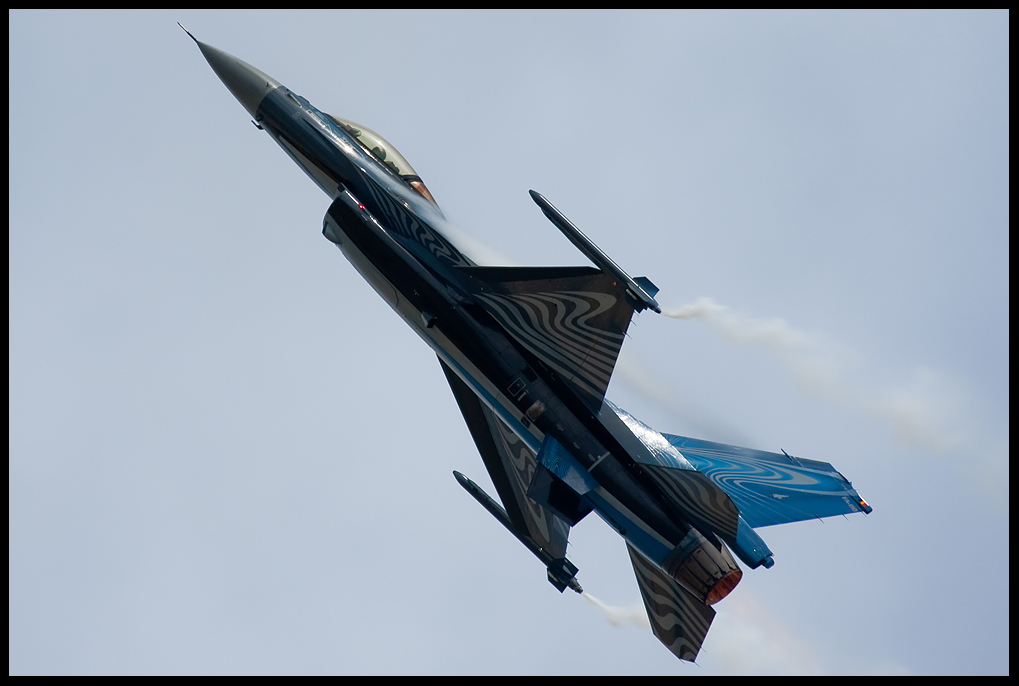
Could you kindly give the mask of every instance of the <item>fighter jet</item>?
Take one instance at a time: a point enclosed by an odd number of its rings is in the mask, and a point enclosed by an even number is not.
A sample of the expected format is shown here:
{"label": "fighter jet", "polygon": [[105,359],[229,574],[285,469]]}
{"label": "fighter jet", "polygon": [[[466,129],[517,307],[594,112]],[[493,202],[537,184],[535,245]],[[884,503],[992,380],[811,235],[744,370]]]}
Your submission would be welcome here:
{"label": "fighter jet", "polygon": [[660,312],[655,285],[647,277],[631,277],[543,196],[531,190],[530,196],[546,216],[595,266],[503,267],[477,265],[448,238],[445,217],[420,177],[394,147],[371,129],[322,111],[265,73],[193,37],[212,69],[249,114],[257,128],[267,133],[330,198],[321,232],[435,353],[502,504],[461,473],[453,472],[457,481],[544,565],[554,588],[582,592],[575,565],[565,556],[569,530],[593,511],[624,539],[654,634],[681,660],[694,661],[716,612],[712,607],[735,589],[743,573],[735,557],[752,569],[774,565],[772,552],[754,529],[777,524],[871,510],[848,480],[827,463],[658,432],[604,398],[631,317],[643,311]]}

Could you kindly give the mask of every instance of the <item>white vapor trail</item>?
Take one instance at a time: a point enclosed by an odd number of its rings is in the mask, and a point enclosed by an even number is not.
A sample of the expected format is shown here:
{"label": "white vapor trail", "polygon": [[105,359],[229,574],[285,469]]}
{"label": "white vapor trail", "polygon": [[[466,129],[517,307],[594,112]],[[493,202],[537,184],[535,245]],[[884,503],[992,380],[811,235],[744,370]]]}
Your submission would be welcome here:
{"label": "white vapor trail", "polygon": [[462,253],[479,265],[488,266],[520,266],[520,263],[513,258],[478,238],[473,234],[448,221],[443,223],[438,227],[441,233],[455,244]]}
{"label": "white vapor trail", "polygon": [[626,607],[610,606],[585,591],[582,596],[601,610],[605,615],[611,625],[617,627],[621,627],[629,624],[644,629],[650,630],[650,623],[644,606],[639,603]]}
{"label": "white vapor trail", "polygon": [[1000,502],[1003,488],[1007,504],[1008,462],[1008,436],[998,439],[977,429],[966,395],[942,376],[929,369],[918,368],[907,381],[896,385],[868,382],[862,372],[862,361],[854,352],[824,336],[796,329],[780,318],[760,319],[747,316],[705,297],[677,309],[663,309],[663,314],[678,319],[699,319],[709,324],[728,340],[736,344],[756,346],[766,349],[785,366],[796,386],[805,393],[835,405],[866,414],[892,427],[896,438],[907,443],[941,452],[965,450],[973,453],[974,462],[970,462],[971,475]]}
{"label": "white vapor trail", "polygon": [[933,371],[922,369],[916,371],[909,385],[879,389],[860,386],[856,372],[860,364],[858,357],[848,349],[821,335],[808,333],[794,328],[781,318],[759,319],[748,317],[717,303],[712,298],[703,298],[675,310],[663,310],[663,314],[678,319],[699,318],[711,325],[731,342],[766,348],[786,367],[798,388],[811,395],[837,405],[863,411],[892,426],[897,437],[907,442],[944,452],[957,447],[963,438],[957,420],[963,413],[964,397]]}
{"label": "white vapor trail", "polygon": [[669,409],[692,430],[702,438],[742,445],[747,444],[748,440],[739,429],[734,426],[725,418],[705,408],[694,399],[685,396],[673,386],[669,386],[652,370],[645,366],[632,350],[624,345],[620,351],[613,374],[615,378],[623,380],[635,391]]}
{"label": "white vapor trail", "polygon": [[[679,319],[701,319],[734,343],[761,347],[769,351],[785,366],[796,386],[806,393],[840,407],[866,414],[891,427],[898,440],[944,453],[966,448],[974,459],[967,461],[967,474],[995,505],[1008,507],[1009,457],[1009,432],[993,434],[977,429],[964,393],[934,371],[918,367],[905,382],[889,386],[862,380],[862,360],[851,350],[822,335],[796,329],[780,318],[760,319],[747,316],[705,297],[677,309],[663,309],[663,315]],[[623,346],[615,372],[640,393],[672,409],[687,424],[715,440],[743,444],[747,442],[739,430],[728,421],[668,387]],[[478,264],[516,266],[521,263],[454,224],[446,222],[440,230]]]}

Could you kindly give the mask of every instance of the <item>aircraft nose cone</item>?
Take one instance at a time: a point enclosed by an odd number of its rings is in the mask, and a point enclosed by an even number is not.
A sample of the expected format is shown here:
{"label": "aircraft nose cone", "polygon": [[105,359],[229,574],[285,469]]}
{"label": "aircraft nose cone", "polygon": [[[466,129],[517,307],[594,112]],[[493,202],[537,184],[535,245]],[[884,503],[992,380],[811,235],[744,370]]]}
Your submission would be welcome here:
{"label": "aircraft nose cone", "polygon": [[221,80],[252,117],[255,117],[257,109],[265,95],[281,85],[278,81],[243,61],[223,51],[199,41],[192,36],[209,64]]}

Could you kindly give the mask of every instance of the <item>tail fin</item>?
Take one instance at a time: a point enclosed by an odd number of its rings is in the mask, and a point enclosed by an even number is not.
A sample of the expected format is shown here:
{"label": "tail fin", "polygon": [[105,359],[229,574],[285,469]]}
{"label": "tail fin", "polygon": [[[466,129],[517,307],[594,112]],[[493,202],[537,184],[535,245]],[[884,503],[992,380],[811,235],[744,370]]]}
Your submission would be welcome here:
{"label": "tail fin", "polygon": [[731,497],[738,507],[742,518],[753,528],[857,512],[871,513],[872,509],[855,490],[850,482],[829,463],[822,462],[679,436],[664,434],[665,438],[703,474]]}

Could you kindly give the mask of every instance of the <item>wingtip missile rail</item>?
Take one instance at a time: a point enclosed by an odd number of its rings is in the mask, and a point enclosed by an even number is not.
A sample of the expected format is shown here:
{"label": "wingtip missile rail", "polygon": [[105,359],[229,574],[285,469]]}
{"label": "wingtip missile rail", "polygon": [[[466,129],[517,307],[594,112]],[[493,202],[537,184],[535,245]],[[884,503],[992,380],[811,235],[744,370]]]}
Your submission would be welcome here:
{"label": "wingtip missile rail", "polygon": [[661,309],[654,297],[659,289],[645,277],[632,278],[603,251],[571,222],[540,193],[530,189],[529,194],[548,219],[583,253],[601,270],[616,277],[625,284],[631,295],[638,305],[638,309],[651,309],[660,315]]}
{"label": "wingtip missile rail", "polygon": [[543,549],[535,544],[530,538],[517,531],[505,510],[492,498],[472,480],[458,471],[453,471],[454,476],[459,484],[488,511],[547,567],[549,582],[562,593],[567,586],[579,594],[584,592],[575,575],[579,571],[567,558],[555,559]]}

